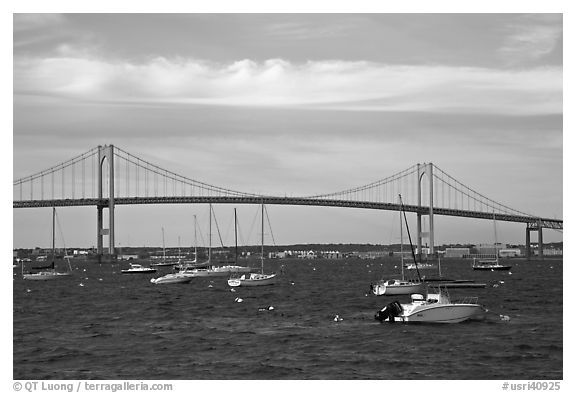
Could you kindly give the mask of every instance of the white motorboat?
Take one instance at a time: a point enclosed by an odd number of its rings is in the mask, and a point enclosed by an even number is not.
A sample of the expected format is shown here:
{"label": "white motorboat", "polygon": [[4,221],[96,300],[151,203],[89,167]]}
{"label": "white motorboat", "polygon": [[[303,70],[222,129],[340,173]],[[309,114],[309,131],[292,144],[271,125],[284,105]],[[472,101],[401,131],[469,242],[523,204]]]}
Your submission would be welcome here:
{"label": "white motorboat", "polygon": [[142,265],[138,264],[130,263],[130,267],[129,269],[121,270],[122,275],[123,274],[142,274],[153,273],[157,271],[158,270],[153,268],[147,267],[143,267]]}
{"label": "white motorboat", "polygon": [[193,277],[180,273],[171,273],[164,276],[156,278],[153,278],[149,281],[154,284],[165,284],[182,283],[186,283],[192,280]]}
{"label": "white motorboat", "polygon": [[265,286],[274,284],[276,281],[276,274],[265,274],[264,271],[264,217],[265,211],[264,204],[262,204],[261,215],[261,229],[262,227],[261,235],[261,273],[246,273],[238,277],[232,276],[228,281],[228,285],[232,287],[237,287],[241,286],[248,287]]}
{"label": "white motorboat", "polygon": [[66,255],[64,258],[68,263],[69,272],[56,272],[55,267],[55,228],[56,212],[55,207],[53,207],[52,222],[52,261],[51,265],[44,267],[42,271],[31,273],[27,272],[26,274],[24,271],[24,261],[22,261],[22,278],[25,280],[32,280],[41,281],[52,280],[60,278],[64,278],[72,276],[72,270],[69,259]]}
{"label": "white motorboat", "polygon": [[[425,290],[425,286],[420,278],[418,269],[416,269],[418,276],[418,280],[406,280],[404,272],[403,247],[403,206],[401,197],[399,194],[399,201],[402,207],[400,211],[400,231],[401,263],[400,261],[401,269],[401,279],[392,279],[384,280],[384,279],[370,285],[370,291],[377,296],[388,295],[386,296],[395,295],[403,295],[417,293],[421,293]],[[414,261],[414,265],[419,267],[420,264],[416,265],[416,260],[412,246],[411,239],[410,244]],[[406,221],[406,226],[409,236],[411,235]]]}
{"label": "white motorboat", "polygon": [[402,304],[397,301],[390,303],[376,313],[374,318],[382,322],[429,323],[459,323],[474,318],[478,318],[484,315],[486,311],[484,307],[477,303],[477,297],[472,297],[453,302],[450,299],[447,292],[440,290],[439,293],[427,294],[426,298],[420,294],[411,294],[412,303]]}

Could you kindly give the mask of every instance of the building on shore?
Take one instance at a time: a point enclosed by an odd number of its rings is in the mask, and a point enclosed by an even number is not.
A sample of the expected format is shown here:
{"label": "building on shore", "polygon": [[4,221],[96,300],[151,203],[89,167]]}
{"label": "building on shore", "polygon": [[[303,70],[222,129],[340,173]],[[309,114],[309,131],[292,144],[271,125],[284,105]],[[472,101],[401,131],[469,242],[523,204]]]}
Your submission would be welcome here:
{"label": "building on shore", "polygon": [[468,248],[446,248],[445,251],[445,257],[448,258],[464,258],[468,255],[470,255],[470,249]]}

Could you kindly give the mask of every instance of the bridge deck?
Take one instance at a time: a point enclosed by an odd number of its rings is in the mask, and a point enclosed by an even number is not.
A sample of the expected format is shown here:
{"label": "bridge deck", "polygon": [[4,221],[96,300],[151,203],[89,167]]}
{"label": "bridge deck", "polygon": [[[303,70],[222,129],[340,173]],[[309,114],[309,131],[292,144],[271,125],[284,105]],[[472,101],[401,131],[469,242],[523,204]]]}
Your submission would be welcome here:
{"label": "bridge deck", "polygon": [[[271,196],[255,197],[213,196],[191,196],[189,197],[124,197],[114,198],[114,205],[147,204],[205,204],[209,203],[220,204],[255,204],[309,206],[340,207],[396,211],[400,210],[400,204],[390,203],[304,198],[290,197],[275,197]],[[559,219],[543,218],[532,216],[525,216],[442,208],[434,208],[434,215],[453,216],[513,222],[518,222],[530,224],[537,224],[544,228],[563,229],[563,220]],[[82,199],[38,200],[13,201],[13,208],[23,208],[85,206],[108,206],[109,199],[88,198]],[[429,208],[412,205],[404,205],[405,211],[425,215],[429,213]]]}

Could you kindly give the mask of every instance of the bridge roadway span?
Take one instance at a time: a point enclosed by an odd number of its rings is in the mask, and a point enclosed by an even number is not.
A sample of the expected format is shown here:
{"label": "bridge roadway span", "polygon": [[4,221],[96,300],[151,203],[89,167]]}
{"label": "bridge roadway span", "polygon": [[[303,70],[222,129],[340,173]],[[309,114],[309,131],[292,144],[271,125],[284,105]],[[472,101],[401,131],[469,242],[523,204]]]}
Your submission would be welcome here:
{"label": "bridge roadway span", "polygon": [[[120,197],[114,198],[114,205],[150,204],[259,204],[315,206],[330,207],[339,207],[384,210],[399,211],[400,204],[362,201],[319,199],[296,197],[252,196],[189,196],[187,197]],[[544,228],[563,229],[563,220],[530,216],[515,215],[442,208],[434,208],[434,215],[440,215],[464,217],[523,223],[530,225],[539,225]],[[61,207],[78,206],[103,206],[108,207],[109,202],[108,198],[103,199],[95,198],[79,199],[34,200],[20,201],[13,201],[13,208]],[[404,205],[405,211],[425,215],[429,214],[429,208],[424,206],[420,207],[413,205]]]}

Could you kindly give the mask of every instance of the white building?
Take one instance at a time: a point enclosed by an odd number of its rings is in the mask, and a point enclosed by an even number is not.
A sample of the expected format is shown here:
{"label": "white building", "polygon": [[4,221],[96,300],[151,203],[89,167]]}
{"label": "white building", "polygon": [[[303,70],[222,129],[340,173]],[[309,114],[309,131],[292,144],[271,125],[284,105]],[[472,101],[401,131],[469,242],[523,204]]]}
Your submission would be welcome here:
{"label": "white building", "polygon": [[470,249],[468,248],[446,248],[445,251],[445,257],[448,258],[462,258],[466,256],[466,255],[470,255]]}

